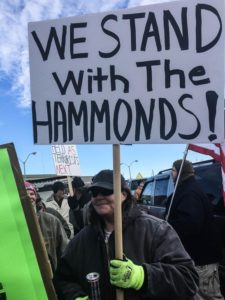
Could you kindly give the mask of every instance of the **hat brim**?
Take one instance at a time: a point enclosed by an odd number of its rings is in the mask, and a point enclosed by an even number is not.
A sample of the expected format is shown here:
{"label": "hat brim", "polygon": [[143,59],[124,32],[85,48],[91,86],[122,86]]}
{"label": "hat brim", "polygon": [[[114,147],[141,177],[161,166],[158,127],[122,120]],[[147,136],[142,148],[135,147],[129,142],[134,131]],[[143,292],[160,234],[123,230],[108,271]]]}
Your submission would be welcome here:
{"label": "hat brim", "polygon": [[98,182],[94,183],[87,189],[91,191],[92,190],[98,188],[103,188],[109,190],[113,190],[113,184],[106,182]]}

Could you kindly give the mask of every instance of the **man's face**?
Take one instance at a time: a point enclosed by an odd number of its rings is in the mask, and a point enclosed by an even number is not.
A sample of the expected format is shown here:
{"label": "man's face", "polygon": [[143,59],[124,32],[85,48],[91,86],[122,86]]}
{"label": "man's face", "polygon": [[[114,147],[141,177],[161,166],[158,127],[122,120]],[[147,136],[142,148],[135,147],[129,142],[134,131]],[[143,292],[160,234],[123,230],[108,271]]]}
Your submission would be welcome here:
{"label": "man's face", "polygon": [[[104,189],[99,188],[92,191],[92,204],[94,208],[97,213],[98,214],[104,218],[110,218],[114,216],[115,201],[115,197],[112,191],[105,189]],[[126,193],[121,193],[121,198],[122,202],[125,201],[126,197]]]}
{"label": "man's face", "polygon": [[171,171],[173,182],[175,182],[177,177],[177,170],[173,167],[172,166],[172,171]]}
{"label": "man's face", "polygon": [[31,202],[34,207],[36,206],[36,202],[37,198],[36,193],[32,190],[27,190],[27,195],[29,198]]}
{"label": "man's face", "polygon": [[60,200],[62,200],[64,197],[65,191],[63,190],[58,190],[56,194],[57,198]]}

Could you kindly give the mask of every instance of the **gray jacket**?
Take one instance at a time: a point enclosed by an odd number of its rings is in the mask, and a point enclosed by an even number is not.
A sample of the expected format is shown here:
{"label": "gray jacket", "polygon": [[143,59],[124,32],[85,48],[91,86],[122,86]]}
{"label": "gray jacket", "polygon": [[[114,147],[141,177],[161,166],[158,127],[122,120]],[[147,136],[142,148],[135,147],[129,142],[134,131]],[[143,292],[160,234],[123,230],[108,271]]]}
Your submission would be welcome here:
{"label": "gray jacket", "polygon": [[39,212],[37,215],[39,223],[45,244],[46,248],[51,264],[53,272],[56,270],[58,261],[62,255],[69,241],[66,234],[64,229],[57,217],[54,216],[46,212]]}

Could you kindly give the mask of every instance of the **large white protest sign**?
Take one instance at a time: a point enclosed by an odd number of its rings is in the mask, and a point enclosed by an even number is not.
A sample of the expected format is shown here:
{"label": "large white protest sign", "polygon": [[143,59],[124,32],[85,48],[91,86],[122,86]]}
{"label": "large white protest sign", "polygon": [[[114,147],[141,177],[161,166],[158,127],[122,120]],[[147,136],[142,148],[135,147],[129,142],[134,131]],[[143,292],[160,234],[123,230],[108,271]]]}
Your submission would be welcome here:
{"label": "large white protest sign", "polygon": [[29,42],[32,104],[34,143],[40,144],[109,143],[115,144],[122,143],[181,143],[220,142],[224,136],[224,0],[192,0],[184,1],[180,0],[116,11],[41,22],[33,22],[29,24]]}
{"label": "large white protest sign", "polygon": [[55,166],[56,173],[57,175],[70,176],[80,176],[80,166],[79,159],[76,147],[75,145],[52,145],[52,153]]}

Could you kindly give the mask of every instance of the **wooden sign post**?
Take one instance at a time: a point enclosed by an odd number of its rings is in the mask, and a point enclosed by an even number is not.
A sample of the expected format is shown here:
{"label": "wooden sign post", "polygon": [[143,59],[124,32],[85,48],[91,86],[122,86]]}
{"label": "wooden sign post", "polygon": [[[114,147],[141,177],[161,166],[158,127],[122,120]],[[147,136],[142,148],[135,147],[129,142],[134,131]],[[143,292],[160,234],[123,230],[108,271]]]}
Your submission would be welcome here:
{"label": "wooden sign post", "polygon": [[[117,259],[123,259],[123,247],[122,226],[122,216],[121,187],[121,183],[120,162],[120,145],[116,144],[114,145],[113,146],[113,161],[114,181],[114,185],[115,205],[114,217],[115,245],[115,255]],[[123,300],[124,297],[123,292],[121,289],[117,289],[116,294],[117,300]]]}

